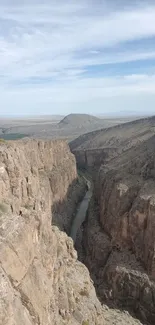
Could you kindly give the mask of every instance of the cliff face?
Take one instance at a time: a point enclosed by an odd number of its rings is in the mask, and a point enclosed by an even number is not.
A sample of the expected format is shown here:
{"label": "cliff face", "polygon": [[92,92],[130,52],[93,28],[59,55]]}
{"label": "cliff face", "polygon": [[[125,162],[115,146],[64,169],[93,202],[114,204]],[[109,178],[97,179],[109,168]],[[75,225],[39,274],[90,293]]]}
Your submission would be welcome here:
{"label": "cliff face", "polygon": [[99,149],[95,148],[97,149],[91,149],[87,150],[79,149],[73,150],[73,152],[76,158],[77,165],[79,168],[86,169],[99,168],[103,162],[105,164],[109,159],[109,158],[111,159],[119,154],[119,149],[115,148],[109,148]]}
{"label": "cliff face", "polygon": [[0,259],[1,263],[0,272],[0,323],[4,325],[32,325],[81,324],[89,320],[89,324],[103,324],[103,318],[102,307],[97,299],[93,285],[90,279],[88,271],[85,266],[78,262],[72,241],[67,235],[59,231],[57,227],[51,225],[51,209],[56,203],[65,201],[68,191],[77,178],[75,160],[68,147],[64,142],[58,141],[53,142],[21,141],[20,142],[3,144],[0,147],[0,193],[1,197],[0,210]]}
{"label": "cliff face", "polygon": [[[2,210],[5,209],[9,212],[17,214],[21,211],[28,210],[32,210],[37,212],[41,210],[50,213],[49,209],[52,209],[54,222],[61,228],[68,228],[71,217],[81,193],[84,189],[84,186],[77,181],[77,174],[74,157],[71,153],[67,145],[62,141],[48,141],[50,142],[24,140],[23,141],[2,143],[0,147],[0,174],[1,178],[0,189],[0,195],[2,203]],[[44,195],[41,191],[40,186],[43,183],[47,192],[46,200],[43,200]],[[72,201],[69,206],[66,200],[72,194]],[[66,215],[60,215],[59,210],[66,210]],[[57,214],[57,218],[55,221],[55,214]],[[51,205],[49,205],[49,200],[51,201]],[[69,208],[71,209],[67,214]]]}
{"label": "cliff face", "polygon": [[104,229],[112,239],[113,244],[117,243],[120,247],[129,246],[135,253],[136,257],[142,261],[151,277],[155,279],[155,221],[155,188],[154,184],[155,176],[155,157],[154,153],[155,141],[155,137],[152,138],[138,147],[130,150],[112,162],[106,167],[101,167],[97,182],[99,184],[99,188],[97,184],[96,193],[99,201],[100,211],[100,221]]}
{"label": "cliff face", "polygon": [[103,324],[102,308],[96,297],[95,291],[90,279],[88,271],[81,263],[77,262],[76,253],[73,248],[72,240],[70,239],[56,227],[51,228],[50,223],[50,217],[48,221],[45,214],[39,217],[34,214],[30,216],[26,214],[22,216],[5,216],[1,225],[2,229],[1,250],[0,302],[0,322],[4,325],[22,325],[80,324],[88,319],[91,324]]}
{"label": "cliff face", "polygon": [[152,138],[140,145],[127,151],[107,164],[101,167],[97,179],[94,190],[94,202],[92,202],[89,209],[88,218],[85,228],[84,243],[86,251],[86,263],[94,279],[99,294],[102,300],[107,301],[111,304],[115,304],[132,309],[137,314],[145,321],[151,324],[155,323],[155,264],[155,187],[154,183],[155,177],[155,156],[154,152],[155,144],[155,137]]}

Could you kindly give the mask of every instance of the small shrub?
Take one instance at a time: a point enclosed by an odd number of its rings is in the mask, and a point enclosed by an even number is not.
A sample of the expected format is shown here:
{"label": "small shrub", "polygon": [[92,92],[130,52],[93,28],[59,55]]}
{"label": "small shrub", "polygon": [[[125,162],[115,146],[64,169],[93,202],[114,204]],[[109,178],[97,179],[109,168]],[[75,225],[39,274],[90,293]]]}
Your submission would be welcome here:
{"label": "small shrub", "polygon": [[0,203],[0,213],[6,213],[8,209],[7,210],[7,205],[3,203]]}
{"label": "small shrub", "polygon": [[5,139],[1,138],[0,139],[0,143],[5,143],[7,141]]}
{"label": "small shrub", "polygon": [[89,320],[86,320],[82,322],[82,325],[89,325]]}
{"label": "small shrub", "polygon": [[89,297],[89,293],[86,287],[85,286],[82,290],[81,288],[80,295],[83,296]]}

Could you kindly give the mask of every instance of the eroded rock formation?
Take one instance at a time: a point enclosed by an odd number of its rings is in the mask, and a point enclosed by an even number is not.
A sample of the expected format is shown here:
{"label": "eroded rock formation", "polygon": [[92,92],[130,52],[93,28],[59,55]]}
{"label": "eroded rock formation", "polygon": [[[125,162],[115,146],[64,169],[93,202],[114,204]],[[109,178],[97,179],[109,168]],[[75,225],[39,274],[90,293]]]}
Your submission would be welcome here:
{"label": "eroded rock formation", "polygon": [[85,228],[84,240],[84,244],[86,252],[86,263],[94,279],[98,293],[103,301],[107,300],[109,304],[122,306],[131,309],[145,321],[151,324],[155,324],[155,222],[155,187],[154,183],[155,177],[155,156],[154,152],[155,144],[155,136],[140,145],[127,151],[111,161],[106,165],[101,166],[97,179],[94,191],[94,198],[89,209],[88,218]]}

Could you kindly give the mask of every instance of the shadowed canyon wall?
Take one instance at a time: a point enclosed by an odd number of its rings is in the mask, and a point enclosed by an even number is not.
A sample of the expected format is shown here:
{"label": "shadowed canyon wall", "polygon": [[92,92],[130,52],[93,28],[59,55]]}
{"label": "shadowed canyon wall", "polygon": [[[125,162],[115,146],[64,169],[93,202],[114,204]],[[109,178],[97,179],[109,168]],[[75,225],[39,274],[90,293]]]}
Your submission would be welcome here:
{"label": "shadowed canyon wall", "polygon": [[110,155],[110,158],[112,158],[118,155],[119,151],[117,148],[109,148],[99,149],[95,148],[97,149],[82,150],[79,149],[73,150],[73,154],[75,155],[78,168],[87,169],[95,168],[100,167],[100,165],[107,162]]}
{"label": "shadowed canyon wall", "polygon": [[95,283],[98,294],[102,301],[107,301],[110,306],[116,305],[124,308],[128,308],[138,315],[142,320],[151,324],[155,324],[155,228],[155,156],[154,152],[155,144],[155,136],[138,146],[127,151],[100,168],[94,188],[94,193],[92,201],[90,205],[87,219],[85,223],[84,234],[85,262],[89,269]]}

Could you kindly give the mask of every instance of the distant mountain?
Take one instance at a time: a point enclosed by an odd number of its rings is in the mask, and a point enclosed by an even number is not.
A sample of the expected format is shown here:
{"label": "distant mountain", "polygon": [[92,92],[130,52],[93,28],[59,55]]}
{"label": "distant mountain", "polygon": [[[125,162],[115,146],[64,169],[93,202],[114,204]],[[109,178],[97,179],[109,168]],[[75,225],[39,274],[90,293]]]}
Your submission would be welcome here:
{"label": "distant mountain", "polygon": [[66,125],[70,127],[80,127],[87,126],[95,124],[103,124],[100,119],[94,116],[87,114],[69,114],[59,122],[59,126],[61,127],[65,127]]}
{"label": "distant mountain", "polygon": [[4,134],[6,139],[7,134],[12,134],[8,137],[16,137],[22,135],[29,136],[29,137],[46,139],[59,138],[64,139],[70,141],[85,133],[86,133],[105,128],[118,124],[123,123],[128,121],[128,118],[118,119],[103,119],[87,114],[70,114],[65,117],[63,116],[59,116],[59,120],[56,120],[56,115],[51,116],[47,117],[47,116],[42,117],[38,116],[35,120],[34,117],[29,118],[17,119],[0,119],[0,134]]}

